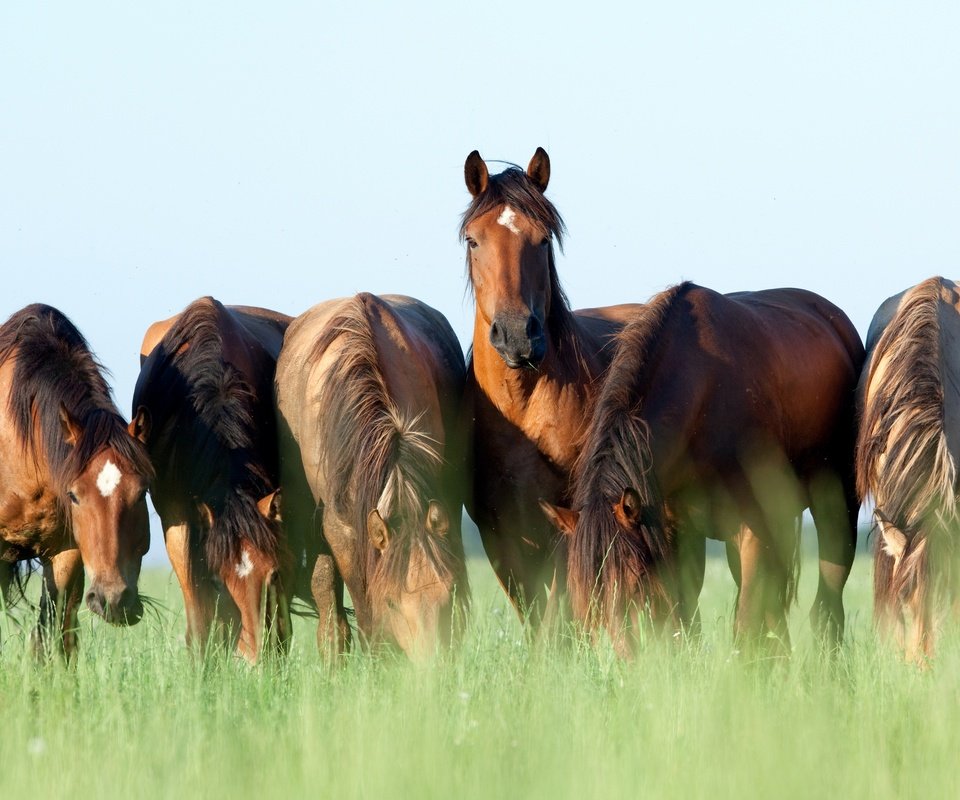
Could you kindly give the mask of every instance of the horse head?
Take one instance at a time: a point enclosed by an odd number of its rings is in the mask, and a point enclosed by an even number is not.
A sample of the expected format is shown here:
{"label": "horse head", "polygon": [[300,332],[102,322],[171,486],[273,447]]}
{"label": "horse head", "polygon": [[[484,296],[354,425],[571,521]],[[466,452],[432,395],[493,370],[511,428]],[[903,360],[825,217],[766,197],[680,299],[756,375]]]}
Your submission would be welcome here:
{"label": "horse head", "polygon": [[[120,433],[127,441],[111,440],[78,468],[74,478],[66,483],[63,504],[68,514],[73,537],[78,547],[90,584],[85,599],[89,609],[112,624],[134,624],[142,618],[143,610],[137,587],[142,559],[149,547],[149,525],[145,494],[150,475],[147,457],[136,442],[125,433]],[[77,454],[86,431],[64,409],[61,413],[64,439],[73,452]]]}
{"label": "horse head", "polygon": [[437,651],[450,645],[457,623],[462,620],[463,593],[466,577],[457,575],[451,542],[460,535],[458,530],[451,531],[451,519],[444,503],[431,499],[419,519],[407,519],[407,515],[384,519],[377,509],[370,510],[367,519],[367,535],[376,555],[375,565],[368,579],[373,640],[396,644],[414,663],[429,660]]}
{"label": "horse head", "polygon": [[595,638],[601,630],[606,630],[615,651],[623,658],[632,657],[642,627],[649,622],[659,626],[673,610],[667,591],[663,572],[668,561],[666,549],[668,545],[661,507],[645,502],[638,490],[627,487],[616,500],[600,498],[589,501],[578,511],[553,505],[541,500],[541,509],[554,526],[568,539],[568,586],[573,616],[587,633]]}
{"label": "horse head", "polygon": [[236,649],[238,654],[251,663],[255,662],[266,647],[284,651],[290,636],[290,618],[284,586],[288,566],[280,548],[280,490],[273,491],[255,502],[242,488],[235,488],[217,513],[207,502],[196,501],[200,540],[204,545],[208,567],[213,574],[214,584],[220,586],[239,616]]}
{"label": "horse head", "polygon": [[544,195],[550,176],[550,161],[546,152],[538,147],[526,171],[514,167],[491,177],[477,150],[470,153],[465,162],[465,183],[474,199],[464,216],[461,233],[468,246],[467,257],[469,274],[476,300],[477,331],[487,330],[489,343],[510,368],[538,368],[547,353],[550,314],[555,292],[561,292],[554,267],[553,240],[562,241],[563,223],[557,211]]}

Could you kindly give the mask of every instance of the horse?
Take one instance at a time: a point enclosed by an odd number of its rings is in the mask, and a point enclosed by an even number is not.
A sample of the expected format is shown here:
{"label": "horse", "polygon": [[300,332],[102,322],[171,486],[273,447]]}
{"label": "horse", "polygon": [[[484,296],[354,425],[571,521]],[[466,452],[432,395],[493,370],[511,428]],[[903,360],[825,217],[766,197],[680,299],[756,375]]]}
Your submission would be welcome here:
{"label": "horse", "polygon": [[656,296],[618,336],[617,351],[606,374],[574,475],[574,510],[543,504],[544,512],[568,537],[568,581],[574,615],[593,636],[605,627],[618,654],[631,656],[644,623],[694,632],[699,628],[698,597],[703,584],[706,537],[725,540],[729,565],[738,587],[734,626],[737,643],[783,656],[790,646],[785,611],[793,596],[799,560],[799,517],[805,506],[810,508],[819,536],[819,583],[811,618],[824,644],[834,648],[842,641],[844,618],[842,592],[855,555],[858,504],[854,480],[855,390],[865,352],[858,333],[842,311],[818,295],[794,288],[722,294],[685,282]]}
{"label": "horse", "polygon": [[261,307],[225,306],[210,296],[193,301],[179,315],[152,324],[145,334],[141,351],[141,368],[133,398],[133,432],[145,445],[156,473],[149,490],[162,524],[166,547],[184,596],[188,646],[203,650],[215,631],[219,637],[232,630],[238,655],[255,663],[265,646],[265,630],[274,649],[284,651],[289,637],[288,592],[284,585],[291,568],[280,528],[281,503],[273,388],[276,362],[290,317]]}
{"label": "horse", "polygon": [[424,661],[457,633],[467,606],[469,592],[461,534],[461,510],[463,499],[463,446],[458,417],[465,372],[462,350],[448,322],[439,312],[411,297],[362,293],[353,297],[322,302],[305,312],[290,325],[278,363],[276,383],[284,506],[283,524],[295,553],[313,565],[310,590],[319,613],[318,645],[325,658],[344,652],[350,645],[352,636],[343,601],[344,584],[353,602],[357,628],[367,646],[396,645],[413,661]]}
{"label": "horse", "polygon": [[957,463],[960,458],[960,362],[957,348],[960,341],[960,287],[952,280],[935,276],[886,300],[874,315],[867,336],[868,361],[862,375],[858,395],[861,420],[856,459],[858,490],[862,499],[873,498],[875,529],[874,620],[882,634],[894,636],[907,660],[923,665],[934,655],[938,626],[946,612],[955,608],[960,596],[960,570],[957,563],[960,538],[960,510],[958,506]]}
{"label": "horse", "polygon": [[137,589],[142,558],[150,545],[145,491],[153,472],[143,446],[132,437],[113,400],[102,370],[81,333],[63,313],[47,305],[32,304],[13,314],[0,328],[0,589],[6,597],[12,584],[21,582],[17,564],[36,559],[42,564],[43,581],[35,643],[41,651],[53,646],[70,658],[77,645],[77,611],[84,594],[84,568],[91,585],[84,598],[89,609],[114,625],[132,625],[141,619],[144,608]]}
{"label": "horse", "polygon": [[460,238],[466,242],[467,273],[475,300],[475,319],[463,414],[472,422],[469,463],[473,481],[466,508],[478,527],[492,567],[517,611],[536,626],[559,611],[558,592],[564,589],[562,543],[539,509],[538,499],[569,505],[570,474],[578,453],[578,444],[596,398],[595,386],[612,356],[611,339],[642,306],[627,304],[572,311],[558,277],[553,245],[562,248],[565,225],[557,210],[544,194],[550,178],[550,158],[542,148],[538,148],[525,171],[515,166],[493,176],[476,150],[465,159],[465,183],[473,199],[461,219]]}

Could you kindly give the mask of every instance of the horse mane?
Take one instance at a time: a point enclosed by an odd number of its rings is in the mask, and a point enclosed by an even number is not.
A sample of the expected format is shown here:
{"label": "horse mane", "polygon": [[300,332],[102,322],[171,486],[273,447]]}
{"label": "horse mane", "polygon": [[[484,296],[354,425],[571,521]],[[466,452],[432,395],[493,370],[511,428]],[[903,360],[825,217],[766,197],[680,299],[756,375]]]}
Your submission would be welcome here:
{"label": "horse mane", "polygon": [[[618,335],[615,353],[606,374],[581,453],[574,468],[574,507],[581,511],[576,534],[570,542],[569,558],[571,595],[575,605],[594,614],[603,609],[616,614],[617,600],[628,589],[636,589],[641,605],[658,605],[668,601],[667,591],[657,569],[666,563],[673,546],[673,533],[666,520],[663,496],[653,471],[649,426],[642,416],[646,373],[666,320],[694,284],[682,283],[656,295]],[[622,531],[610,509],[620,501],[625,487],[630,487],[639,495],[643,511],[637,533]]]}
{"label": "horse mane", "polygon": [[[165,421],[155,420],[151,448],[161,448],[165,472],[195,493],[196,497],[210,505],[215,520],[203,544],[208,565],[215,571],[239,559],[242,539],[268,555],[279,557],[283,546],[279,523],[266,520],[257,507],[257,501],[276,489],[277,460],[273,416],[269,406],[258,413],[256,393],[239,370],[225,360],[222,321],[230,313],[220,302],[209,296],[190,303],[162,340],[149,387],[156,395],[148,407],[166,409],[170,417]],[[258,438],[274,442],[260,454],[257,447]],[[167,431],[167,440],[155,440],[160,429]],[[191,539],[191,547],[198,550],[201,542]],[[183,401],[171,404],[168,398],[179,398]]]}
{"label": "horse mane", "polygon": [[[154,473],[144,446],[132,437],[114,402],[101,365],[95,358],[82,334],[61,311],[43,304],[32,304],[13,314],[0,329],[0,363],[14,357],[14,370],[8,407],[24,452],[32,452],[35,462],[43,455],[62,514],[68,522],[71,515],[65,513],[66,494],[70,485],[82,472],[91,459],[105,448],[111,448],[137,472],[149,480]],[[81,431],[73,447],[64,438],[62,415],[65,411]]]}
{"label": "horse mane", "polygon": [[[466,237],[466,229],[472,221],[485,214],[506,205],[532,220],[551,236],[548,260],[549,266],[550,306],[546,326],[559,359],[580,367],[585,362],[579,346],[575,317],[557,271],[553,241],[563,252],[563,238],[566,232],[565,223],[556,208],[527,174],[520,167],[512,166],[498,174],[489,176],[486,189],[474,198],[461,217],[459,236],[462,243]],[[469,271],[469,249],[467,253],[468,286],[472,289]]]}
{"label": "horse mane", "polygon": [[877,522],[903,532],[907,546],[897,567],[879,539],[876,546],[875,607],[879,616],[885,616],[901,599],[918,592],[923,595],[946,582],[952,559],[942,552],[931,557],[931,551],[957,547],[950,534],[956,534],[960,520],[957,505],[957,468],[947,440],[944,418],[945,384],[960,378],[942,374],[940,311],[941,278],[931,278],[908,291],[877,343],[870,360],[871,370],[883,359],[885,368],[879,380],[870,385],[870,398],[862,410],[856,452],[857,489],[862,499],[873,495]]}
{"label": "horse mane", "polygon": [[[378,361],[378,353],[369,315],[371,306],[385,306],[379,298],[363,292],[348,300],[346,308],[328,324],[314,346],[309,361],[315,364],[336,339],[345,341],[342,351],[329,372],[319,395],[319,406],[325,410],[319,418],[320,463],[330,485],[329,500],[337,514],[350,523],[356,536],[355,565],[366,601],[374,602],[388,588],[402,585],[407,575],[411,551],[419,545],[442,581],[453,577],[462,588],[467,579],[451,546],[450,537],[429,535],[422,527],[428,501],[434,497],[440,483],[440,470],[444,462],[429,431],[423,427],[423,414],[412,415],[404,411],[391,397]],[[382,554],[372,545],[367,528],[367,515],[375,508],[394,534],[389,546]],[[448,513],[458,513],[460,509],[448,509]]]}

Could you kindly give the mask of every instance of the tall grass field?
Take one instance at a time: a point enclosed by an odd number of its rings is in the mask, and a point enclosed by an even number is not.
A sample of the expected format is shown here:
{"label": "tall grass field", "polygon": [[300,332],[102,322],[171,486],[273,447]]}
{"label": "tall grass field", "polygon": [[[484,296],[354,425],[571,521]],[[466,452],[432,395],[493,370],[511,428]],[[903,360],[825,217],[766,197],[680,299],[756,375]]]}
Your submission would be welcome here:
{"label": "tall grass field", "polygon": [[806,617],[815,587],[817,566],[811,557],[804,561],[799,603],[792,614],[793,658],[775,669],[751,665],[732,650],[730,618],[735,591],[724,558],[710,558],[702,601],[704,636],[696,643],[654,642],[633,663],[621,663],[605,645],[595,649],[571,639],[558,645],[528,641],[484,560],[472,559],[473,608],[463,645],[430,668],[415,668],[399,658],[349,655],[337,669],[324,666],[316,656],[313,620],[299,620],[290,656],[252,668],[222,652],[195,659],[185,649],[179,587],[165,568],[147,570],[140,586],[165,608],[131,629],[113,629],[83,611],[80,650],[75,665],[36,662],[28,645],[29,613],[7,615],[0,624],[0,798],[212,797],[451,798],[768,797],[927,798],[960,796],[960,649],[949,639],[925,672],[904,664],[875,641],[870,618],[870,558],[861,552],[847,591],[848,626],[844,653],[831,664],[817,656]]}

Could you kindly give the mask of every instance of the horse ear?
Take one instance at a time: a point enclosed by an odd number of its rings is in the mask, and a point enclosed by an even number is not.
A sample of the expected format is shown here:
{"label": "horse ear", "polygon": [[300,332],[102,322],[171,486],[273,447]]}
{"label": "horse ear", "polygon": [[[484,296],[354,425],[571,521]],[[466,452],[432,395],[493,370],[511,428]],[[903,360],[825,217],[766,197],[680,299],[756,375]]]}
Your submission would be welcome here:
{"label": "horse ear", "polygon": [[628,487],[623,490],[621,498],[614,507],[614,514],[622,528],[634,528],[642,515],[642,503],[639,495],[632,487]]}
{"label": "horse ear", "polygon": [[205,531],[211,530],[214,524],[214,515],[212,510],[208,504],[195,498],[196,507],[198,512],[201,525]]}
{"label": "horse ear", "polygon": [[540,498],[538,502],[542,511],[554,527],[563,534],[570,537],[574,532],[579,516],[579,512],[566,508],[553,505]]}
{"label": "horse ear", "polygon": [[437,536],[444,536],[449,532],[450,526],[450,519],[443,505],[438,500],[430,500],[427,512],[425,527],[428,532]]}
{"label": "horse ear", "polygon": [[70,415],[65,406],[61,405],[60,410],[60,418],[61,426],[65,442],[72,447],[76,446],[81,434],[81,428],[74,418]]}
{"label": "horse ear", "polygon": [[376,549],[382,552],[387,546],[389,542],[389,531],[388,527],[376,508],[369,512],[367,519],[367,530],[371,542]]}
{"label": "horse ear", "polygon": [[466,186],[473,197],[477,197],[487,189],[489,174],[485,163],[477,150],[473,150],[468,156],[465,163],[464,171]]}
{"label": "horse ear", "polygon": [[258,509],[263,517],[269,521],[281,521],[281,509],[282,489],[278,489],[262,498],[257,503]]}
{"label": "horse ear", "polygon": [[889,523],[885,524],[881,522],[879,527],[883,541],[883,549],[887,554],[895,559],[900,559],[905,551],[907,546],[907,539],[904,533]]}
{"label": "horse ear", "polygon": [[545,191],[549,182],[550,174],[550,160],[548,154],[542,147],[538,147],[527,168],[527,176],[537,185],[541,192]]}
{"label": "horse ear", "polygon": [[151,416],[149,410],[141,404],[137,409],[135,416],[128,426],[128,432],[134,438],[145,444],[149,436],[152,425]]}

